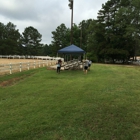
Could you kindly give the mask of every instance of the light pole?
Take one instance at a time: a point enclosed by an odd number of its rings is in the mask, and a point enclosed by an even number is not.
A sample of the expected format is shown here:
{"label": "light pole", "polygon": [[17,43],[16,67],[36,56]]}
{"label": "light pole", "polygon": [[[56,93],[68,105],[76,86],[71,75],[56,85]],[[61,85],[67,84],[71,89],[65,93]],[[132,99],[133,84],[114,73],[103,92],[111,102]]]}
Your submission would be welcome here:
{"label": "light pole", "polygon": [[74,0],[69,0],[70,3],[68,5],[71,10],[71,35],[70,39],[71,41],[70,42],[72,46],[73,42],[73,8]]}

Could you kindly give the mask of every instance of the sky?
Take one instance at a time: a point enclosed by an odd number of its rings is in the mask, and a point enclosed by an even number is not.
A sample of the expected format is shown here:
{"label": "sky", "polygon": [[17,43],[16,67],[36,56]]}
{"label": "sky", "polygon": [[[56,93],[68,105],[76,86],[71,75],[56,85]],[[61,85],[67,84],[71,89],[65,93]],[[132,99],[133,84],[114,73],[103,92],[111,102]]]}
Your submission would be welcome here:
{"label": "sky", "polygon": [[[15,26],[16,24],[16,29],[19,29],[19,32],[22,34],[27,27],[31,26],[37,29],[40,34],[42,35],[42,39],[41,43],[46,44],[51,44],[52,38],[52,34],[51,32],[57,30],[55,29],[63,23],[65,24],[67,28],[70,28],[71,24],[71,11],[69,7],[68,8],[69,0],[0,0],[0,22],[4,24],[5,26],[8,22],[12,22]],[[83,20],[93,19],[97,19],[98,11],[102,8],[102,4],[106,4],[107,0],[74,0],[73,13],[73,23],[77,24],[77,25]]]}

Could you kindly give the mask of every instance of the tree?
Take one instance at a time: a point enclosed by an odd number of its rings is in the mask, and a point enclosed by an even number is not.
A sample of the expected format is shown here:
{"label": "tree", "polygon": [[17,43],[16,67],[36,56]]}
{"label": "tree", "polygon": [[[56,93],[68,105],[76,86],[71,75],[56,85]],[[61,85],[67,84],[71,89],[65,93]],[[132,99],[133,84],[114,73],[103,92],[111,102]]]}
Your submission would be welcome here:
{"label": "tree", "polygon": [[[96,43],[97,49],[93,48],[94,52],[95,52],[97,57],[101,59],[112,59],[113,61],[116,59],[126,60],[130,58],[134,54],[133,52],[137,49],[132,46],[133,42],[138,49],[139,31],[138,25],[139,21],[138,19],[139,15],[137,14],[137,19],[134,15],[134,13],[140,13],[139,12],[139,8],[137,8],[137,12],[133,9],[136,9],[136,4],[134,7],[134,2],[138,4],[139,6],[139,1],[137,0],[131,0],[127,1],[123,0],[109,0],[104,4],[102,5],[102,9],[99,11],[96,23],[91,23],[94,25],[89,28],[93,28],[94,32],[95,33],[89,34],[88,42],[88,46],[90,50],[91,48],[91,40],[95,45]],[[133,26],[134,24],[133,24],[135,20],[135,26]]]}
{"label": "tree", "polygon": [[91,23],[92,23],[92,19],[87,19],[89,20],[84,20],[79,23],[80,37],[80,47],[87,52],[87,45],[88,35],[89,35],[91,31],[89,30],[88,29]]}
{"label": "tree", "polygon": [[[103,5],[102,6],[102,10],[99,11],[98,22],[101,26],[100,27],[102,28],[100,28],[103,32],[102,31],[103,37],[101,42],[105,45],[103,46],[105,47],[100,46],[101,48],[99,53],[105,58],[111,58],[114,62],[114,59],[122,59],[122,56],[119,54],[122,54],[122,52],[126,52],[124,50],[123,42],[122,44],[123,39],[122,39],[124,32],[125,31],[123,25],[121,28],[121,26],[119,27],[117,22],[116,19],[116,18],[119,8],[120,1],[118,0],[111,0],[105,3],[107,4]],[[104,43],[103,42],[104,40]]]}
{"label": "tree", "polygon": [[41,55],[46,56],[52,56],[52,49],[51,45],[44,44],[43,46],[42,44]]}
{"label": "tree", "polygon": [[6,24],[8,25],[5,25],[1,23],[0,24],[0,48],[1,54],[6,55],[15,54],[19,54],[19,46],[20,34],[18,30],[16,29],[16,25],[12,24],[14,23],[9,22],[9,23]]}
{"label": "tree", "polygon": [[[124,11],[123,16],[125,16],[127,20],[126,29],[126,33],[124,35],[125,38],[127,38],[127,42],[129,42],[127,46],[129,46],[129,49],[130,57],[133,57],[134,60],[134,56],[136,61],[136,55],[139,55],[140,47],[139,42],[140,44],[140,19],[139,15],[140,11],[140,1],[138,0],[129,0],[127,3],[123,0],[122,2],[122,6],[123,12],[125,9],[125,13]],[[127,8],[126,6],[127,4]]]}
{"label": "tree", "polygon": [[[97,41],[98,39],[97,40],[98,37],[97,32],[98,34],[97,28],[97,24],[96,20],[92,20],[92,21],[88,28],[87,27],[88,32],[87,30],[88,34],[87,39],[87,48],[86,52],[87,50],[87,55],[88,59],[92,60],[94,62],[98,62],[100,57],[98,56],[99,54],[99,50],[100,46],[99,48],[99,42]],[[100,35],[99,37],[101,37]]]}
{"label": "tree", "polygon": [[56,55],[58,50],[69,45],[70,40],[69,39],[70,33],[70,29],[69,29],[65,26],[66,25],[62,23],[61,25],[56,28],[56,31],[52,31],[52,36],[53,34],[52,39],[54,40],[50,43],[52,43],[52,47],[53,55],[55,56]]}
{"label": "tree", "polygon": [[[98,29],[100,36],[99,38],[96,33],[95,37],[98,44],[100,39],[100,43],[104,44],[104,47],[99,45],[100,50],[99,54],[100,54],[106,58],[110,58],[114,61],[116,59],[120,59],[124,61],[129,59],[131,57],[137,56],[140,51],[140,44],[139,46],[140,40],[140,20],[139,16],[140,8],[140,1],[138,0],[127,0],[129,1],[123,0],[110,0],[105,3],[105,5],[102,5],[102,9],[99,11],[98,16],[97,25],[101,28],[97,29],[96,27],[95,31],[95,33]],[[101,41],[100,38],[102,35],[102,39]]]}
{"label": "tree", "polygon": [[4,45],[3,47],[4,35],[4,31],[5,27],[3,23],[0,23],[0,54],[4,54],[5,52]]}
{"label": "tree", "polygon": [[23,34],[22,39],[23,48],[25,49],[25,55],[38,55],[39,53],[40,48],[41,50],[41,44],[40,44],[42,36],[38,31],[38,30],[31,26],[30,26],[26,28],[25,28],[24,32],[21,34]]}
{"label": "tree", "polygon": [[81,29],[75,24],[74,24],[72,29],[73,31],[73,44],[77,46],[80,46],[80,31]]}

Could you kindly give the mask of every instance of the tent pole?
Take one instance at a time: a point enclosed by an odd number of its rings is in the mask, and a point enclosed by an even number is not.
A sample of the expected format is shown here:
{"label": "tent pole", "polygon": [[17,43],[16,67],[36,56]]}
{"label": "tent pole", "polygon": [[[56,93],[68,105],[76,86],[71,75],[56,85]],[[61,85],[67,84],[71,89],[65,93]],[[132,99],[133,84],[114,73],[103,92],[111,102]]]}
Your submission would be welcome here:
{"label": "tent pole", "polygon": [[64,60],[65,62],[65,55],[63,53]]}
{"label": "tent pole", "polygon": [[68,55],[66,55],[67,61],[68,63]]}

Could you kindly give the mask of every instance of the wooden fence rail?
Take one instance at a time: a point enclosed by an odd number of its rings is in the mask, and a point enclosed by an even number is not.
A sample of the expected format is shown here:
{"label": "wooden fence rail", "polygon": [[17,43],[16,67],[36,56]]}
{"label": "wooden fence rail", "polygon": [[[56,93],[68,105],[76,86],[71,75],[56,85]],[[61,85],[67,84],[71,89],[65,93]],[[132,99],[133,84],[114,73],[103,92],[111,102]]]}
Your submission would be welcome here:
{"label": "wooden fence rail", "polygon": [[10,63],[11,64],[1,64],[0,67],[0,75],[9,74],[11,74],[17,72],[21,72],[21,71],[33,69],[41,67],[50,66],[55,65],[57,61],[58,60],[39,60],[41,61],[25,62],[27,63],[23,62],[22,64],[22,62],[14,64]]}

